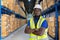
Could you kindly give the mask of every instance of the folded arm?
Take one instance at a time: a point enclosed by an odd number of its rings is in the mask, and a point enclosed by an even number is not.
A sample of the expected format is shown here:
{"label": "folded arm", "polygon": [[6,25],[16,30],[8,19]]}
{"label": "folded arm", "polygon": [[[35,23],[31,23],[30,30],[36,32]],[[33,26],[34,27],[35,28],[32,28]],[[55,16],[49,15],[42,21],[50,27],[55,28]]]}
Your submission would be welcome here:
{"label": "folded arm", "polygon": [[28,34],[32,33],[36,30],[29,28],[31,27],[26,26],[28,27],[26,27],[24,32]]}
{"label": "folded arm", "polygon": [[33,34],[40,36],[44,34],[46,28],[40,27],[42,28],[38,28],[40,29],[34,31]]}

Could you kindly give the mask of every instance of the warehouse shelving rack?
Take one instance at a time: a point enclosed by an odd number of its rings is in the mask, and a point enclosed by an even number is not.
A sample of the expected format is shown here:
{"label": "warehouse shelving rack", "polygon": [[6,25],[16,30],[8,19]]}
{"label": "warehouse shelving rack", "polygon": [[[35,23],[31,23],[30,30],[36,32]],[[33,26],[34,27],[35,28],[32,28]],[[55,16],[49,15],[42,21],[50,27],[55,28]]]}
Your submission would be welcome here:
{"label": "warehouse shelving rack", "polygon": [[9,15],[13,14],[16,15],[14,16],[18,18],[27,19],[14,11],[12,10],[11,10],[8,8],[4,6],[1,6],[1,13],[4,14],[8,14]]}
{"label": "warehouse shelving rack", "polygon": [[55,4],[42,12],[42,15],[45,15],[46,18],[46,14],[51,14],[49,13],[55,12],[56,23],[54,24],[56,24],[55,29],[56,27],[55,32],[55,36],[54,40],[59,40],[58,29],[59,28],[58,23],[58,19],[59,13],[58,12],[60,9],[60,1],[56,2],[58,1],[55,0]]}
{"label": "warehouse shelving rack", "polygon": [[[54,4],[54,5],[42,12],[42,15],[45,15],[50,13],[54,11],[55,11],[56,22],[56,26],[55,33],[56,34],[54,40],[58,40],[58,35],[59,37],[58,32],[58,15],[59,17],[58,12],[60,9],[60,1],[59,1]],[[21,18],[26,19],[26,18],[15,12],[9,9],[4,6],[0,6],[3,8],[1,8],[2,12],[2,15],[4,13],[9,14],[10,16],[11,13],[15,14],[17,18]],[[55,1],[56,1],[57,0],[55,0]],[[7,12],[5,12],[5,11],[6,11]]]}
{"label": "warehouse shelving rack", "polygon": [[[4,6],[1,6],[1,15],[4,14],[8,14],[9,15],[14,14],[16,18],[21,19],[27,19],[14,11],[12,10],[11,10],[8,8]],[[9,35],[5,37],[0,37],[3,39],[7,37],[14,32],[20,28],[17,29],[9,34]],[[21,26],[23,26],[22,24]]]}

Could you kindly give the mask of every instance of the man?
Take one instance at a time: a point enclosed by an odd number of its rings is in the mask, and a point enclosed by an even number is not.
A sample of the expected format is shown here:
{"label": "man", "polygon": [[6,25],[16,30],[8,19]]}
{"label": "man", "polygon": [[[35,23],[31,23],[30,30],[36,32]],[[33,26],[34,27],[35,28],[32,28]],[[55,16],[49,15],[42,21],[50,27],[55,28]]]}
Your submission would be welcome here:
{"label": "man", "polygon": [[29,20],[26,28],[25,29],[25,33],[30,34],[30,39],[28,40],[48,40],[47,34],[48,26],[47,21],[45,20],[46,19],[41,16],[41,11],[42,9],[40,5],[38,4],[36,4],[34,8],[34,16]]}

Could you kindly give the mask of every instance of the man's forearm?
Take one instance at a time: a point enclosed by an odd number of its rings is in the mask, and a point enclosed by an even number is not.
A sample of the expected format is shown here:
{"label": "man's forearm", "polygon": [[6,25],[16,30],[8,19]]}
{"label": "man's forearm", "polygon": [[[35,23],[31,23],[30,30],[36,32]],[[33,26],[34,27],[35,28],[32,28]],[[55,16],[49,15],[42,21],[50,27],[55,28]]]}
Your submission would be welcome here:
{"label": "man's forearm", "polygon": [[45,30],[44,28],[40,28],[40,29],[34,31],[33,34],[39,35],[40,36],[44,34]]}
{"label": "man's forearm", "polygon": [[29,34],[33,32],[30,28],[29,31],[28,29],[25,33]]}
{"label": "man's forearm", "polygon": [[40,36],[41,36],[41,35],[40,31],[34,31],[33,34]]}
{"label": "man's forearm", "polygon": [[26,28],[25,31],[25,33],[29,34],[34,32],[34,29]]}

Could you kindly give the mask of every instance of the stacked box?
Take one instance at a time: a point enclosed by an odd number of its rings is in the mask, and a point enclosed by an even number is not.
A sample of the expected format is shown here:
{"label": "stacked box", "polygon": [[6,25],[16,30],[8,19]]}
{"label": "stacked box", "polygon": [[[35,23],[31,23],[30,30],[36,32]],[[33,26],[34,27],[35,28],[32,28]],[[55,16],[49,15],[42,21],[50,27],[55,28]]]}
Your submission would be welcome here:
{"label": "stacked box", "polygon": [[60,23],[60,16],[58,16],[58,20]]}
{"label": "stacked box", "polygon": [[55,17],[50,17],[45,19],[48,21],[48,29],[49,27],[48,31],[49,35],[53,37],[54,39],[55,35]]}
{"label": "stacked box", "polygon": [[18,5],[15,5],[14,7],[14,11],[19,14],[23,16],[24,17],[26,17],[24,12],[21,8],[20,9]]}
{"label": "stacked box", "polygon": [[[50,34],[54,38],[55,37],[55,17],[51,17],[49,18],[50,21],[49,21],[49,24],[48,25],[49,25],[49,28],[51,28],[51,30],[49,30],[52,33]],[[50,24],[50,25],[49,24]]]}
{"label": "stacked box", "polygon": [[21,27],[21,23],[22,25],[20,18],[19,20],[19,27]]}
{"label": "stacked box", "polygon": [[54,26],[55,26],[54,22],[55,24],[55,17],[49,17],[49,21],[48,19],[49,24],[48,25],[53,27]]}
{"label": "stacked box", "polygon": [[10,1],[12,0],[2,0],[2,5],[12,10],[14,9],[15,0]]}
{"label": "stacked box", "polygon": [[17,27],[18,29],[18,27],[18,17],[16,23],[17,21],[16,25],[17,24],[16,28]]}
{"label": "stacked box", "polygon": [[22,7],[25,11],[24,3],[22,0],[20,3],[20,7]]}
{"label": "stacked box", "polygon": [[14,5],[14,11],[17,13],[19,13],[20,9],[19,11],[19,7],[16,3],[16,5]]}
{"label": "stacked box", "polygon": [[2,37],[8,36],[10,32],[10,16],[6,14],[2,14]]}
{"label": "stacked box", "polygon": [[14,10],[14,3],[9,3],[9,7],[7,7],[11,10]]}
{"label": "stacked box", "polygon": [[43,10],[43,1],[41,1],[40,4]]}
{"label": "stacked box", "polygon": [[[20,9],[17,3],[14,3],[17,1],[15,0],[10,1],[12,0],[3,0],[2,3],[2,5],[10,9],[11,10],[15,11],[16,13],[20,14],[25,17],[26,17],[25,14],[21,8]],[[24,8],[25,11],[24,4],[23,2],[20,2],[20,6]]]}
{"label": "stacked box", "polygon": [[19,28],[18,27],[18,18],[15,18],[15,29]]}
{"label": "stacked box", "polygon": [[20,15],[24,17],[26,17],[26,16],[22,9],[20,9],[19,12]]}
{"label": "stacked box", "polygon": [[59,23],[59,40],[60,40],[60,21]]}
{"label": "stacked box", "polygon": [[53,5],[54,5],[55,1],[54,3],[55,0],[47,0],[48,6],[49,7]]}
{"label": "stacked box", "polygon": [[45,10],[53,5],[54,5],[54,0],[45,0],[41,1],[41,4],[40,5],[42,6],[43,10]]}
{"label": "stacked box", "polygon": [[3,0],[2,3],[2,5],[7,7],[7,2]]}
{"label": "stacked box", "polygon": [[47,0],[43,0],[43,10],[46,10],[47,8]]}
{"label": "stacked box", "polygon": [[13,14],[11,14],[10,19],[10,30],[12,33],[15,29],[15,15]]}
{"label": "stacked box", "polygon": [[21,26],[22,26],[24,22],[23,21],[21,18]]}
{"label": "stacked box", "polygon": [[20,19],[18,19],[18,28],[19,28],[21,24],[20,23]]}
{"label": "stacked box", "polygon": [[21,20],[21,24],[22,22],[21,26],[22,25],[26,24],[26,20],[22,19]]}
{"label": "stacked box", "polygon": [[60,16],[58,16],[59,28],[59,40],[60,40]]}

